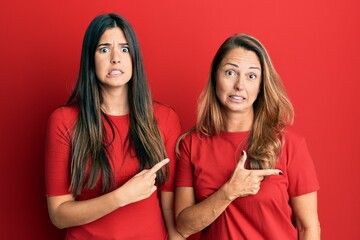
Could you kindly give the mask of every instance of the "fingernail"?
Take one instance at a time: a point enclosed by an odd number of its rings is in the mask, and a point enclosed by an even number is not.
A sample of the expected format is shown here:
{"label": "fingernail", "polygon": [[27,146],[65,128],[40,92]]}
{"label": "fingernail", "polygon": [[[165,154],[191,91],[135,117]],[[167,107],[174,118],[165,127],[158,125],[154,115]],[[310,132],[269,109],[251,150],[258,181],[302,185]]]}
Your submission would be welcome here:
{"label": "fingernail", "polygon": [[279,171],[279,175],[283,175],[283,172],[281,171]]}
{"label": "fingernail", "polygon": [[241,155],[242,157],[245,153],[245,151],[243,149]]}

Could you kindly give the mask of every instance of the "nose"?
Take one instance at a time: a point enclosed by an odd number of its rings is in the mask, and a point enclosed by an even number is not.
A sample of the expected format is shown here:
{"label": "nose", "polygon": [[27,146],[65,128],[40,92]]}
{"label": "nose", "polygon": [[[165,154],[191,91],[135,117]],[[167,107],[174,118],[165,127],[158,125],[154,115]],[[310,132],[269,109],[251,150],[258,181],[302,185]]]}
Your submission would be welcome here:
{"label": "nose", "polygon": [[236,80],[235,84],[234,85],[235,90],[240,91],[244,89],[245,77],[240,75]]}
{"label": "nose", "polygon": [[120,63],[120,55],[119,51],[115,50],[114,50],[111,55],[111,63],[114,64]]}

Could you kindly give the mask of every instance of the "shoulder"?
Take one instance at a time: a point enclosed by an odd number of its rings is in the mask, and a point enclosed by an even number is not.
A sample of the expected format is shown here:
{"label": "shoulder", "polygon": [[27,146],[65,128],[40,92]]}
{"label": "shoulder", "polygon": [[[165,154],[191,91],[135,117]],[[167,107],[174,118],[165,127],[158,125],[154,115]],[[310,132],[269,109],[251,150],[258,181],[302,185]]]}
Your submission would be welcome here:
{"label": "shoulder", "polygon": [[284,132],[283,135],[283,146],[285,151],[290,152],[294,152],[301,151],[307,149],[307,146],[306,141],[304,136],[292,127],[287,127]]}
{"label": "shoulder", "polygon": [[157,117],[167,117],[171,114],[177,115],[173,108],[169,106],[159,102],[154,102],[153,105],[154,115]]}
{"label": "shoulder", "polygon": [[173,108],[169,106],[158,102],[154,102],[153,105],[153,109],[155,117],[159,125],[160,124],[167,124],[176,123],[176,125],[179,121],[179,118],[177,114]]}
{"label": "shoulder", "polygon": [[65,106],[57,108],[53,111],[49,118],[47,125],[47,133],[48,139],[58,139],[59,141],[63,141],[65,136],[66,142],[65,140],[66,144],[69,140],[72,133],[72,131],[76,123],[78,112],[77,108],[72,106]]}
{"label": "shoulder", "polygon": [[213,148],[214,138],[210,136],[207,136],[197,131],[195,127],[186,131],[179,139],[178,143],[180,156],[184,154],[186,155],[190,155],[196,153],[204,153],[208,152],[209,148]]}
{"label": "shoulder", "polygon": [[199,142],[201,142],[202,139],[206,139],[210,138],[206,136],[197,131],[195,127],[193,127],[185,132],[180,138],[181,143],[183,144],[187,144],[191,145],[196,144]]}
{"label": "shoulder", "polygon": [[52,112],[49,118],[49,121],[50,123],[59,122],[57,123],[61,122],[67,125],[70,124],[74,123],[76,121],[78,114],[78,108],[74,106],[61,106],[63,107],[59,107]]}
{"label": "shoulder", "polygon": [[300,143],[298,142],[304,141],[304,136],[301,134],[296,130],[293,127],[289,126],[288,125],[284,131],[283,135],[285,142],[296,143]]}
{"label": "shoulder", "polygon": [[165,139],[170,138],[176,138],[180,135],[181,131],[181,126],[179,118],[173,108],[164,104],[156,102],[154,102],[153,107],[154,115],[160,130],[163,134],[165,137]]}

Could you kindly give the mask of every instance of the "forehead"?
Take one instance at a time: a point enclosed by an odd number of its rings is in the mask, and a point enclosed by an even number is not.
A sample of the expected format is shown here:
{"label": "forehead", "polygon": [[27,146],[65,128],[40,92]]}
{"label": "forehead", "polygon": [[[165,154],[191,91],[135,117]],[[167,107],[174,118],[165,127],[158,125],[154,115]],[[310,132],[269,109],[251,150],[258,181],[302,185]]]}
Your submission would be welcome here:
{"label": "forehead", "polygon": [[221,65],[224,65],[228,63],[232,63],[238,65],[249,65],[261,68],[261,65],[259,60],[258,57],[255,52],[239,47],[240,48],[235,48],[230,50],[224,57],[221,62]]}
{"label": "forehead", "polygon": [[118,27],[114,27],[112,28],[106,29],[102,36],[101,37],[99,41],[100,42],[111,42],[115,40],[121,42],[125,43],[126,42],[126,38],[124,33],[123,30]]}

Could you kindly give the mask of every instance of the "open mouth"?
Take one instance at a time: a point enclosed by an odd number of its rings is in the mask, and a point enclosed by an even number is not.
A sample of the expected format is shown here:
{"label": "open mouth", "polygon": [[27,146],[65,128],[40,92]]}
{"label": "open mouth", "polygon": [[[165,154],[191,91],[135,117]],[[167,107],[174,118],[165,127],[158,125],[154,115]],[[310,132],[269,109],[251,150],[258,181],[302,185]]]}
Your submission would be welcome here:
{"label": "open mouth", "polygon": [[119,75],[123,74],[123,71],[116,69],[115,70],[111,70],[108,74],[109,77],[115,76],[119,76]]}
{"label": "open mouth", "polygon": [[231,95],[228,97],[236,101],[241,101],[245,100],[245,98],[241,96],[233,95]]}

